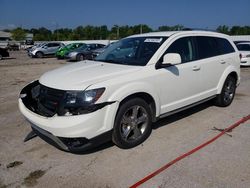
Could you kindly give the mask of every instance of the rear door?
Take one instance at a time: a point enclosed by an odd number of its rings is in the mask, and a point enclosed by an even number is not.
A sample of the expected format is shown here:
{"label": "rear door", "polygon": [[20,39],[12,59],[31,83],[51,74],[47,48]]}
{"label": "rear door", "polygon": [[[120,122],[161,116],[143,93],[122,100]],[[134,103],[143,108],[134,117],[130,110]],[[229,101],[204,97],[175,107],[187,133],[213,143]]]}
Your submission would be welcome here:
{"label": "rear door", "polygon": [[48,46],[47,50],[47,54],[55,54],[56,52],[60,47],[60,43],[49,43]]}
{"label": "rear door", "polygon": [[206,36],[197,36],[196,38],[195,36],[197,46],[198,56],[198,62],[200,66],[200,71],[201,75],[200,80],[202,83],[201,87],[203,92],[202,94],[203,98],[206,98],[216,94],[217,92],[217,87],[220,79],[224,71],[231,61],[231,55],[233,55],[234,49],[231,45],[226,39],[214,37]]}

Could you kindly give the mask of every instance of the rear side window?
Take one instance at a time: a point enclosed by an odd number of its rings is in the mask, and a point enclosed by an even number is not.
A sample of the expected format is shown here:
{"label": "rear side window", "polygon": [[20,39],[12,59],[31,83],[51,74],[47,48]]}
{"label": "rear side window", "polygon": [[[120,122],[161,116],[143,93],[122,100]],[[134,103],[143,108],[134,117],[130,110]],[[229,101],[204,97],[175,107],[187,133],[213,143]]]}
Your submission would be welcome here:
{"label": "rear side window", "polygon": [[201,36],[197,36],[199,37],[196,37],[198,51],[199,53],[198,57],[200,57],[197,59],[202,59],[211,57],[215,56],[220,55],[220,53],[217,46],[217,43],[214,37]]}
{"label": "rear side window", "polygon": [[182,62],[182,63],[191,62],[189,61],[193,61],[197,58],[196,57],[193,45],[193,38],[191,37],[183,37],[185,38],[181,38],[172,43],[169,48],[168,48],[164,54],[171,53],[176,53],[180,54]]}
{"label": "rear side window", "polygon": [[217,46],[218,44],[218,49],[220,53],[220,55],[225,54],[231,53],[236,51],[234,49],[228,40],[223,38],[216,38]]}
{"label": "rear side window", "polygon": [[198,54],[200,60],[201,59],[208,58],[216,56],[230,53],[235,52],[234,48],[233,47],[227,39],[215,37],[201,36],[197,36],[199,37],[196,37],[198,51],[199,55]]}
{"label": "rear side window", "polygon": [[238,50],[243,51],[250,51],[250,45],[246,44],[238,44],[237,46]]}

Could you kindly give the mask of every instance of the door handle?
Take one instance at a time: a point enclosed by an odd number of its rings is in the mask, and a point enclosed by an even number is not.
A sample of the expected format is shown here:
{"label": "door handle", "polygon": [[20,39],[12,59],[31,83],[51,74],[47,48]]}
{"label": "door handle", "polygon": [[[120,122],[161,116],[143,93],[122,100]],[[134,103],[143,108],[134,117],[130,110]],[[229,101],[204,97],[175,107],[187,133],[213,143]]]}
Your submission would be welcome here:
{"label": "door handle", "polygon": [[223,60],[220,61],[221,64],[225,64],[227,62]]}
{"label": "door handle", "polygon": [[192,70],[195,71],[199,71],[200,70],[200,66],[193,66]]}

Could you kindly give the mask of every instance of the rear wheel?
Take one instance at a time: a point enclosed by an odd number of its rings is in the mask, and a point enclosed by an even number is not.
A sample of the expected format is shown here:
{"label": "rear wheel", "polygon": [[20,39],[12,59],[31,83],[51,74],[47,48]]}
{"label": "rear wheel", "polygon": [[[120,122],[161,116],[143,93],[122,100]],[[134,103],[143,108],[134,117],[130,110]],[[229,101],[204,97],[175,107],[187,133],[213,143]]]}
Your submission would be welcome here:
{"label": "rear wheel", "polygon": [[36,55],[36,57],[41,58],[43,57],[43,53],[41,52],[37,52]]}
{"label": "rear wheel", "polygon": [[218,95],[217,96],[215,100],[215,104],[218,106],[223,107],[229,106],[232,102],[234,98],[236,89],[236,79],[234,77],[230,76],[228,76],[224,83],[221,93]]}
{"label": "rear wheel", "polygon": [[125,149],[134,147],[140,144],[148,138],[150,134],[152,129],[151,130],[152,119],[149,106],[148,105],[145,101],[139,98],[134,98],[122,104],[118,111],[115,121],[115,123],[112,138],[113,142],[119,147]]}
{"label": "rear wheel", "polygon": [[76,59],[78,60],[76,61],[83,61],[85,58],[83,54],[78,54]]}

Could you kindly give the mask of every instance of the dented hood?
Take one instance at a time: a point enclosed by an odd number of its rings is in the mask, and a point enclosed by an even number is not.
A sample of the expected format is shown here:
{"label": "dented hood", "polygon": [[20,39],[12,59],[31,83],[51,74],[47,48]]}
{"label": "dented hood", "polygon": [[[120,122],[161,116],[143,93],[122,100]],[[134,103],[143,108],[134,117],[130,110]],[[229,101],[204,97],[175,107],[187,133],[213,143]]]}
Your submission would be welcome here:
{"label": "dented hood", "polygon": [[115,79],[121,76],[126,75],[130,73],[135,71],[139,71],[141,67],[136,66],[132,66],[122,65],[92,61],[87,60],[82,62],[74,63],[70,64],[54,70],[48,72],[42,75],[39,80],[40,83],[48,87],[64,90],[84,90],[91,85],[105,81],[111,79]]}

